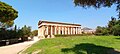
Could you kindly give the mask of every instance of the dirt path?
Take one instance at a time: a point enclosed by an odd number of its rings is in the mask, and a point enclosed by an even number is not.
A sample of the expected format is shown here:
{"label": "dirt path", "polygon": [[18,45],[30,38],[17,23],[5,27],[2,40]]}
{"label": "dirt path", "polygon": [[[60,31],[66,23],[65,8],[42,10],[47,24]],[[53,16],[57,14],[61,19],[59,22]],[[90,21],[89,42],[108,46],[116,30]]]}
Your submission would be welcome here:
{"label": "dirt path", "polygon": [[17,53],[25,48],[30,45],[38,41],[39,40],[34,40],[36,41],[29,41],[21,43],[11,45],[0,47],[0,54],[17,54]]}

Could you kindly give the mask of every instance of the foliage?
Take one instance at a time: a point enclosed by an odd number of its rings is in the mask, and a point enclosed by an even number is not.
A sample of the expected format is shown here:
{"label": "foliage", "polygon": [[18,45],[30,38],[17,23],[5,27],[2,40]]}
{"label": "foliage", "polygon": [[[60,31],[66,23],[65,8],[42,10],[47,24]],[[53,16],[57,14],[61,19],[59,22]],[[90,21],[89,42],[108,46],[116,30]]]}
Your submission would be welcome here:
{"label": "foliage", "polygon": [[111,35],[120,36],[120,19],[117,19],[113,17],[110,18],[112,19],[108,22],[108,26],[106,27],[102,27],[98,26],[96,30],[96,35]]}
{"label": "foliage", "polygon": [[120,31],[119,27],[120,29],[120,19],[116,20],[116,18],[111,18],[111,22],[110,20],[108,24],[109,33],[115,35],[115,36],[118,35],[116,36],[120,35],[119,31]]}
{"label": "foliage", "polygon": [[18,29],[19,34],[22,39],[22,41],[27,41],[29,36],[31,36],[31,27],[29,25],[28,28],[25,24],[24,27],[22,27],[19,31]]}
{"label": "foliage", "polygon": [[108,35],[109,33],[107,32],[109,32],[107,28],[108,27],[104,27],[98,26],[97,27],[95,34],[98,35]]}
{"label": "foliage", "polygon": [[18,38],[17,31],[13,29],[8,29],[8,28],[13,26],[14,22],[14,21],[18,16],[18,11],[17,11],[11,6],[5,3],[0,1],[0,40],[12,39],[13,38]]}
{"label": "foliage", "polygon": [[34,30],[33,32],[32,30],[32,36],[37,36],[38,34],[38,30]]}
{"label": "foliage", "polygon": [[120,19],[120,0],[74,0],[75,5],[77,6],[81,6],[85,8],[93,7],[97,9],[103,7],[111,7],[112,5],[116,5],[116,10],[118,11],[119,15],[118,15]]}
{"label": "foliage", "polygon": [[53,36],[58,37],[65,37],[76,36],[92,36],[94,34],[77,34],[65,35],[58,34]]}
{"label": "foliage", "polygon": [[115,4],[119,5],[120,3],[119,4],[120,1],[118,0],[74,0],[75,5],[81,6],[84,7],[91,7],[91,6],[96,8],[105,7],[110,7],[114,4]]}
{"label": "foliage", "polygon": [[17,29],[17,28],[16,24],[15,27],[11,29],[5,29],[1,28],[0,31],[0,40],[4,40],[18,38],[23,38],[23,39],[28,37],[31,36],[31,27],[29,26],[27,27],[26,25],[20,29]]}
{"label": "foliage", "polygon": [[112,17],[111,16],[111,21],[108,22],[108,26],[109,34],[113,34],[113,28],[117,23],[117,22],[116,18]]}
{"label": "foliage", "polygon": [[111,7],[112,5],[116,5],[116,11],[118,12],[118,16],[119,16],[117,21],[116,18],[112,17],[111,18],[111,22],[110,20],[107,27],[100,27],[98,26],[96,30],[96,34],[99,35],[104,35],[108,34],[113,35],[119,35],[119,28],[118,30],[120,23],[120,0],[74,0],[75,5],[78,6],[82,6],[80,7],[86,8],[93,7],[97,9],[103,7]]}
{"label": "foliage", "polygon": [[77,34],[67,35],[58,34],[54,36],[57,37],[64,37],[75,36],[82,36],[82,34],[79,34],[75,35]]}
{"label": "foliage", "polygon": [[113,35],[118,36],[120,36],[120,24],[118,24],[114,26],[112,30],[113,30]]}
{"label": "foliage", "polygon": [[[79,52],[83,52],[81,54],[100,54],[100,53],[105,54],[107,51],[106,52],[107,49],[110,53],[112,51],[109,51],[109,48],[111,48],[110,50],[112,49],[114,52],[114,49],[120,50],[120,49],[119,45],[120,46],[119,42],[120,44],[120,39],[117,39],[120,37],[116,36],[101,36],[103,37],[99,36],[71,36],[73,37],[69,36],[71,37],[59,37],[51,39],[47,39],[41,40],[37,42],[23,52],[23,54],[31,54],[35,52],[39,52],[36,54],[79,54],[81,53]],[[106,51],[102,51],[103,50],[104,50]],[[65,50],[66,48],[66,52]]]}
{"label": "foliage", "polygon": [[0,1],[0,28],[4,28],[2,27],[6,28],[7,26],[7,28],[12,26],[14,24],[14,20],[18,17],[18,10],[17,12],[14,8],[13,10],[13,7],[5,3]]}
{"label": "foliage", "polygon": [[17,30],[14,29],[16,28],[12,29],[5,29],[1,28],[0,31],[0,40],[5,40],[10,39],[19,38],[19,36]]}

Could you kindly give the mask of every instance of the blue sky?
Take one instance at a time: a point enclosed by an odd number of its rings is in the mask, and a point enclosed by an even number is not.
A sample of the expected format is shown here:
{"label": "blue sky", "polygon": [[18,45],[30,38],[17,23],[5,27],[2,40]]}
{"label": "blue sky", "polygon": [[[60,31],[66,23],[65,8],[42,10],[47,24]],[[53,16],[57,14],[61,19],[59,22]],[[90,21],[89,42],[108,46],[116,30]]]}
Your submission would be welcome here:
{"label": "blue sky", "polygon": [[117,13],[115,9],[117,8],[114,6],[113,6],[110,8],[102,8],[97,10],[93,8],[84,9],[84,8],[79,7],[75,7],[74,2],[73,4],[73,0],[0,0],[2,1],[9,4],[10,5],[19,12],[18,16],[20,16],[15,20],[15,24],[20,27],[23,27],[24,25],[31,26],[32,28],[32,30],[38,29],[37,25],[39,20],[43,20],[54,21],[62,22],[75,23],[83,25],[81,26],[83,27],[96,28],[96,26],[103,26],[107,25],[108,21],[109,21],[111,16],[115,16],[116,18]]}

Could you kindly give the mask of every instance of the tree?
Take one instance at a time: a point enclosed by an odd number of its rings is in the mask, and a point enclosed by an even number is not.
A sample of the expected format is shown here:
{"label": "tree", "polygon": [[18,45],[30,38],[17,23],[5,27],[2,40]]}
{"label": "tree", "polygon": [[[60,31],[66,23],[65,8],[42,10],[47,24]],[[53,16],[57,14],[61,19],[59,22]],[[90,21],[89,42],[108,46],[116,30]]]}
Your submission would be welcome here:
{"label": "tree", "polygon": [[118,15],[119,17],[117,18],[120,18],[120,0],[74,0],[75,5],[78,6],[83,6],[81,7],[86,8],[93,7],[97,9],[103,7],[110,7],[115,4],[116,5],[116,9],[119,14]]}
{"label": "tree", "polygon": [[19,38],[20,37],[18,31],[17,30],[17,26],[15,24],[15,27],[10,29],[2,29],[1,27],[0,32],[0,40],[4,40],[11,39]]}
{"label": "tree", "polygon": [[119,19],[117,20],[116,21],[116,22],[114,26],[112,28],[112,34],[116,36],[120,36],[120,19]]}
{"label": "tree", "polygon": [[22,29],[21,29],[23,33],[24,37],[29,37],[31,34],[31,27],[29,25],[28,28],[25,24],[23,28],[22,26]]}
{"label": "tree", "polygon": [[114,26],[113,29],[113,35],[118,36],[120,36],[120,25],[118,24]]}
{"label": "tree", "polygon": [[14,20],[18,17],[18,10],[17,12],[14,8],[13,10],[13,7],[5,3],[0,1],[0,26],[1,28],[5,27],[3,28],[10,27],[14,24]]}
{"label": "tree", "polygon": [[112,17],[111,16],[111,21],[109,21],[108,26],[109,34],[113,34],[113,28],[117,23],[117,22],[116,18]]}
{"label": "tree", "polygon": [[34,30],[33,32],[32,30],[32,35],[35,36],[39,35],[38,34],[38,30]]}
{"label": "tree", "polygon": [[109,32],[107,28],[108,27],[104,27],[98,26],[97,27],[95,34],[98,35],[108,35],[109,33],[107,32]]}

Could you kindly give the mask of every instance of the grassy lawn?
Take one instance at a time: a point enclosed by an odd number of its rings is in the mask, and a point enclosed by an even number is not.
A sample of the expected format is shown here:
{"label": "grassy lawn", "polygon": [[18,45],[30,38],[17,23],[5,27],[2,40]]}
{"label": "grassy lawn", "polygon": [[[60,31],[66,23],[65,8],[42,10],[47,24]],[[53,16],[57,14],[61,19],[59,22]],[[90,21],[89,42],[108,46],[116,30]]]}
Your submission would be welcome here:
{"label": "grassy lawn", "polygon": [[34,44],[25,51],[22,53],[25,54],[37,53],[40,54],[120,54],[120,37],[118,36],[76,36],[72,37],[59,37],[51,39],[45,39],[41,40]]}

